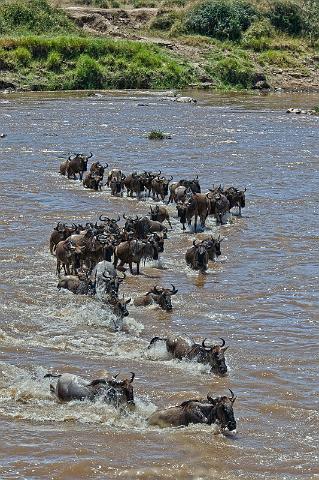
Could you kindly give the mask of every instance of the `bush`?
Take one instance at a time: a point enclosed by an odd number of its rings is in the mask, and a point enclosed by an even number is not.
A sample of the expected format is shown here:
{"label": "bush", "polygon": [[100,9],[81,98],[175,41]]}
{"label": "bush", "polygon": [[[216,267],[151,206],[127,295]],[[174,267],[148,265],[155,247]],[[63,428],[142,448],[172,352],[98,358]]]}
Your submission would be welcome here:
{"label": "bush", "polygon": [[257,13],[256,9],[249,3],[244,0],[207,0],[199,4],[189,11],[186,20],[186,27],[189,32],[213,37],[223,40],[227,39],[232,40],[240,40],[243,31],[245,31],[256,17]]}
{"label": "bush", "polygon": [[268,19],[265,19],[260,21],[254,22],[246,31],[243,36],[242,43],[246,48],[250,48],[256,51],[260,51],[269,49],[271,43],[270,38],[274,36],[275,32],[273,27]]}
{"label": "bush", "polygon": [[300,35],[305,28],[305,24],[301,7],[293,0],[273,0],[270,6],[268,13],[269,18],[273,26],[279,30],[283,32],[287,33],[291,35]]}
{"label": "bush", "polygon": [[32,33],[36,34],[61,33],[66,30],[68,33],[77,31],[72,21],[68,19],[66,15],[60,10],[50,7],[47,0],[6,0],[1,2],[0,11],[0,35],[17,33],[16,34]]}
{"label": "bush", "polygon": [[63,62],[63,58],[62,57],[58,52],[54,51],[52,51],[49,55],[47,61],[47,68],[50,70],[55,71],[59,71],[61,68]]}
{"label": "bush", "polygon": [[228,85],[234,86],[238,86],[246,88],[250,88],[252,87],[255,74],[253,67],[249,62],[242,59],[239,57],[231,56],[222,59],[216,62],[214,69],[215,73],[220,79],[224,83]]}
{"label": "bush", "polygon": [[153,140],[160,140],[165,139],[165,135],[162,131],[152,130],[148,135],[148,139]]}
{"label": "bush", "polygon": [[79,57],[77,63],[74,78],[73,88],[82,89],[98,89],[103,87],[104,78],[104,74],[102,68],[97,61],[88,55],[84,54]]}

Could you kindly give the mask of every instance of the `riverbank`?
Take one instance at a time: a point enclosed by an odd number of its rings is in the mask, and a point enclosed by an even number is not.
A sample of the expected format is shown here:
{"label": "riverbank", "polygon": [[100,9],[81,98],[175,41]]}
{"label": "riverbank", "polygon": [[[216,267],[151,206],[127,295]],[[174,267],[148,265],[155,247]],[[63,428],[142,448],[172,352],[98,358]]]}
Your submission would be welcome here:
{"label": "riverbank", "polygon": [[291,91],[300,92],[319,91],[318,44],[305,36],[293,36],[274,28],[265,17],[252,16],[249,27],[242,31],[237,39],[221,38],[191,33],[186,29],[188,14],[181,8],[172,7],[158,8],[150,7],[134,8],[130,5],[117,8],[98,8],[94,6],[73,5],[63,0],[51,6],[44,0],[29,0],[25,2],[15,0],[0,6],[0,66],[1,72],[0,89],[27,90],[116,89],[157,89],[194,87],[228,91],[232,90]]}

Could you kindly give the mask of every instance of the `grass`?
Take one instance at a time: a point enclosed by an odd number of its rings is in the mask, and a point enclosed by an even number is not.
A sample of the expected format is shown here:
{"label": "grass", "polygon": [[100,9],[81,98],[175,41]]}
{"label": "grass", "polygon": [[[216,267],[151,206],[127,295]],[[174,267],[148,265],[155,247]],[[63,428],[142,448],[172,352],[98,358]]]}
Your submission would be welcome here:
{"label": "grass", "polygon": [[181,88],[191,82],[194,77],[194,73],[190,67],[177,61],[158,47],[134,41],[91,38],[72,36],[62,36],[51,38],[36,36],[31,37],[5,38],[0,38],[0,64],[7,75],[11,73],[13,77],[20,73],[23,78],[23,84],[34,90],[84,89],[135,88]]}

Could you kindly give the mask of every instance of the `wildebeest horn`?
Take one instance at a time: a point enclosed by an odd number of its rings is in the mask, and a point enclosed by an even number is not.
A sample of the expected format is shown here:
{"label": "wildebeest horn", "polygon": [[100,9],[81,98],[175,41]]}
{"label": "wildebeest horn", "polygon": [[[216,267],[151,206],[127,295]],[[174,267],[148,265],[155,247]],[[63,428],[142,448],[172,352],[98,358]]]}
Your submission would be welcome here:
{"label": "wildebeest horn", "polygon": [[198,180],[198,175],[196,175],[195,180]]}
{"label": "wildebeest horn", "polygon": [[177,290],[173,284],[171,284],[173,288],[171,291],[172,293],[170,294],[174,295],[178,292],[178,288]]}
{"label": "wildebeest horn", "polygon": [[225,341],[224,339],[220,337],[220,340],[222,340],[222,345],[220,345],[220,347],[224,347],[226,342]]}
{"label": "wildebeest horn", "polygon": [[93,155],[92,151],[91,153],[90,151],[90,155],[87,157],[88,159],[92,157]]}
{"label": "wildebeest horn", "polygon": [[137,214],[135,220],[135,221],[139,220],[139,218]]}
{"label": "wildebeest horn", "polygon": [[105,274],[105,272],[103,272],[102,277],[104,281],[108,281],[112,279],[111,278],[110,275],[108,278]]}
{"label": "wildebeest horn", "polygon": [[135,377],[135,373],[134,372],[130,372],[132,376],[131,377],[130,383],[132,383]]}
{"label": "wildebeest horn", "polygon": [[196,244],[196,239],[193,240],[193,244],[196,248],[197,245]]}
{"label": "wildebeest horn", "polygon": [[124,304],[129,304],[131,302],[131,298],[130,298],[124,302],[126,303]]}
{"label": "wildebeest horn", "polygon": [[124,212],[123,217],[123,219],[127,220],[127,218]]}
{"label": "wildebeest horn", "polygon": [[161,169],[157,175],[158,176],[162,175],[161,174]]}
{"label": "wildebeest horn", "polygon": [[202,346],[205,350],[209,350],[210,352],[211,348],[212,347],[208,347],[205,345],[205,341],[208,339],[206,337],[202,342]]}
{"label": "wildebeest horn", "polygon": [[108,168],[108,164],[107,162],[105,166],[102,167],[107,168]]}
{"label": "wildebeest horn", "polygon": [[118,215],[118,219],[116,220],[114,219],[113,221],[117,223],[118,222],[119,222],[121,217],[119,216],[121,215]]}
{"label": "wildebeest horn", "polygon": [[247,188],[245,186],[244,192],[248,191],[247,190]]}
{"label": "wildebeest horn", "polygon": [[229,389],[230,392],[232,396],[230,399],[230,400],[233,404],[234,402],[235,401],[237,397],[236,397],[231,389]]}
{"label": "wildebeest horn", "polygon": [[173,176],[172,175],[169,181],[169,182],[173,180]]}
{"label": "wildebeest horn", "polygon": [[107,221],[105,219],[109,218],[105,216],[103,216],[102,213],[99,217],[99,220],[102,221]]}
{"label": "wildebeest horn", "polygon": [[119,373],[115,374],[117,375],[112,375],[112,379],[115,379],[116,380],[119,375]]}

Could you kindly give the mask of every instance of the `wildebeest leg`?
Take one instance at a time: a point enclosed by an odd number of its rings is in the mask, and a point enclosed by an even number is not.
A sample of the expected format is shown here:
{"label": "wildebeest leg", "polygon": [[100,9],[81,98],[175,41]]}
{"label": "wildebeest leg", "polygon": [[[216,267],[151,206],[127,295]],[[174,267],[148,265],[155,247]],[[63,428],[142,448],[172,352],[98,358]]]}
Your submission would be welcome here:
{"label": "wildebeest leg", "polygon": [[241,210],[241,206],[239,206],[239,211],[238,216],[242,217],[240,216],[242,216]]}
{"label": "wildebeest leg", "polygon": [[118,258],[115,253],[114,251],[114,262],[113,262],[115,269],[117,267],[118,259]]}
{"label": "wildebeest leg", "polygon": [[60,260],[57,259],[57,266],[56,271],[57,275],[60,275],[61,269],[61,264]]}
{"label": "wildebeest leg", "polygon": [[82,182],[83,173],[84,172],[79,172],[79,178]]}
{"label": "wildebeest leg", "polygon": [[133,276],[133,273],[132,262],[129,262],[129,266],[130,272]]}
{"label": "wildebeest leg", "polygon": [[141,274],[140,273],[139,269],[140,263],[141,262],[137,262],[136,266],[137,264],[137,275]]}
{"label": "wildebeest leg", "polygon": [[167,220],[170,227],[172,230],[172,225],[169,218]]}

